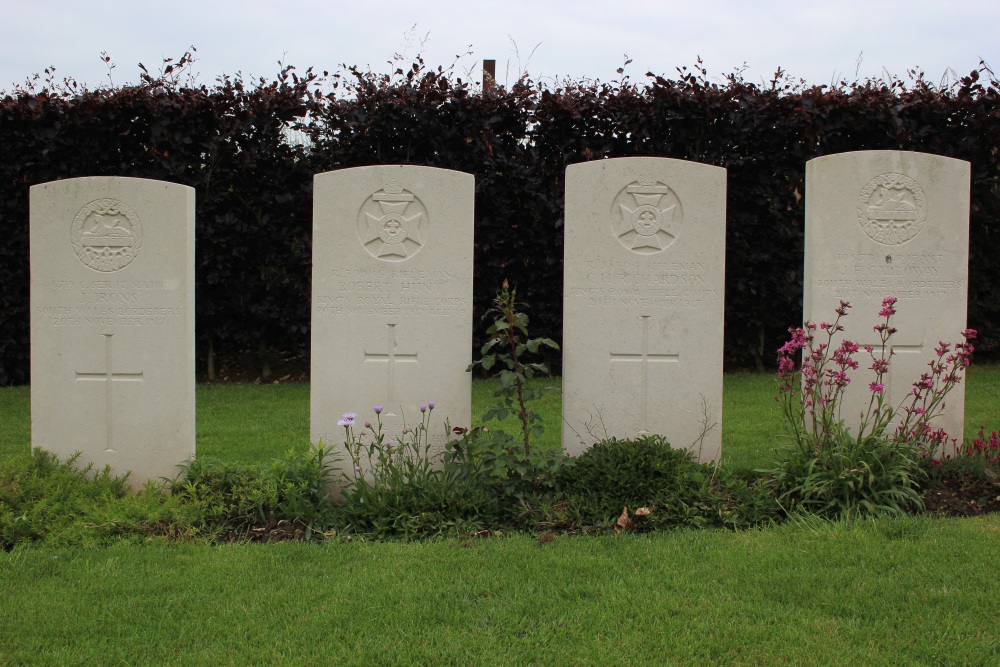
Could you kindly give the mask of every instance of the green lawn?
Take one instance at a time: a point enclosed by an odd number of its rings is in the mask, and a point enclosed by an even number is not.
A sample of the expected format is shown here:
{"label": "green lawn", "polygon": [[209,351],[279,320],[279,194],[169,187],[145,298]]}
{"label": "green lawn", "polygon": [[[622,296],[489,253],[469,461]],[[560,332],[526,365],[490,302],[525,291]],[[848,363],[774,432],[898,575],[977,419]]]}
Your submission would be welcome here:
{"label": "green lawn", "polygon": [[592,538],[558,537],[545,545],[525,537],[422,543],[357,543],[119,547],[85,550],[18,550],[0,558],[0,655],[4,664],[71,665],[602,665],[732,664],[755,665],[996,665],[1000,659],[1000,591],[996,576],[996,555],[1000,546],[1000,517],[970,520],[903,519],[855,524],[792,525],[741,533],[683,531],[657,535]]}
{"label": "green lawn", "polygon": [[[197,451],[199,455],[241,462],[263,461],[279,456],[289,448],[306,446],[309,438],[309,386],[301,384],[265,385],[198,385],[197,390]],[[784,426],[780,410],[774,399],[776,383],[772,375],[761,374],[727,374],[724,383],[723,464],[733,469],[755,469],[769,466],[774,460],[774,450],[783,443]],[[982,424],[989,430],[1000,430],[1000,365],[970,367],[966,390],[966,434],[971,437]],[[29,387],[0,388],[0,461],[19,452],[27,452],[30,439]],[[539,446],[557,448],[560,442],[561,401],[559,393],[549,392],[533,409],[544,418],[546,432],[538,442]],[[473,425],[479,425],[498,385],[493,381],[478,381],[473,384]],[[511,417],[503,426],[489,421],[488,426],[505,428],[512,433],[519,433],[519,423]],[[545,386],[559,385],[557,380],[537,380]]]}
{"label": "green lawn", "polygon": [[[715,530],[603,537],[557,537],[546,544],[525,536],[406,544],[331,541],[319,544],[229,545],[156,544],[87,549],[18,548],[0,556],[0,665],[210,665],[280,664],[303,665],[593,665],[736,664],[765,665],[1000,664],[1000,586],[995,559],[1000,551],[1000,515],[977,519],[941,520],[919,517],[835,524],[803,519],[772,528],[735,533]],[[198,386],[198,450],[202,454],[243,461],[265,460],[308,440],[308,387],[299,385]],[[770,376],[728,375],[725,388],[724,464],[745,469],[767,466],[782,428]],[[29,394],[26,388],[0,389],[0,461],[28,450]],[[972,368],[968,379],[967,423],[999,430],[1000,367]],[[559,398],[552,395],[540,409],[549,425],[549,444],[558,443]],[[489,401],[489,385],[475,384],[475,411],[480,415]]]}

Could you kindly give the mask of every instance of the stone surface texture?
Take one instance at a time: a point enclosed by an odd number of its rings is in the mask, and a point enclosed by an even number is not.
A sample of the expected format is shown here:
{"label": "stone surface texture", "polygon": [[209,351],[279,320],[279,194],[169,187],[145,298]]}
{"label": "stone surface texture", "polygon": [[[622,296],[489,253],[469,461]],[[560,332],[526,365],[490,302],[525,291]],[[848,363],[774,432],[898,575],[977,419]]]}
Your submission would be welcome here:
{"label": "stone surface texture", "polygon": [[33,185],[30,196],[31,328],[31,394],[32,446],[54,452],[64,459],[79,451],[81,464],[93,463],[96,469],[109,465],[117,473],[131,472],[130,481],[134,488],[151,479],[174,478],[195,452],[194,255],[194,189],[160,181],[113,177],[88,177]]}
{"label": "stone surface texture", "polygon": [[570,165],[566,173],[563,363],[563,447],[574,456],[605,436],[632,437],[651,433],[664,435],[673,447],[693,449],[703,461],[718,459],[721,454],[722,383],[725,252],[726,170],[714,166],[664,158],[622,158]]}
{"label": "stone surface texture", "polygon": [[[806,198],[804,320],[832,322],[840,300],[851,303],[843,336],[863,346],[880,342],[872,328],[881,321],[878,315],[884,297],[897,297],[892,325],[899,330],[890,340],[893,353],[885,394],[893,406],[899,405],[931,361],[938,341],[960,342],[966,326],[970,163],[936,155],[896,151],[861,151],[827,156],[808,161],[806,168]],[[855,430],[871,396],[869,385],[874,378],[871,356],[861,349],[855,358],[860,364],[847,390],[841,416]],[[953,437],[963,438],[964,382],[947,397],[945,415],[936,423]]]}
{"label": "stone surface texture", "polygon": [[318,174],[314,182],[314,220],[311,365],[311,440],[335,446],[341,454],[345,431],[338,423],[344,413],[358,413],[354,432],[361,432],[365,420],[376,422],[373,406],[383,405],[381,417],[389,438],[397,441],[404,426],[421,422],[420,404],[437,403],[429,426],[432,451],[440,453],[447,441],[446,421],[453,427],[471,425],[471,375],[466,370],[471,360],[474,179],[470,174],[430,167],[390,165],[353,168]]}

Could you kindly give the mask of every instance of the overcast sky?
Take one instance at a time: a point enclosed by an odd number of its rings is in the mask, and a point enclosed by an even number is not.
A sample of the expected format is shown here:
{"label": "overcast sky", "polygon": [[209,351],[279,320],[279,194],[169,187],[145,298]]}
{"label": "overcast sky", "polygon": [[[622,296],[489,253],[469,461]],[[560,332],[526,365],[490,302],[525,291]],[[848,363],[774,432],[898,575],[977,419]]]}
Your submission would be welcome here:
{"label": "overcast sky", "polygon": [[299,69],[337,70],[342,63],[388,73],[388,61],[398,52],[408,61],[421,52],[429,66],[450,66],[460,54],[456,72],[479,80],[481,58],[495,58],[500,82],[515,80],[520,70],[550,83],[567,77],[612,80],[627,55],[634,61],[626,70],[633,80],[643,80],[647,71],[672,77],[676,67],[693,64],[700,55],[712,79],[746,66],[744,77],[753,83],[768,79],[778,67],[811,84],[826,84],[835,79],[899,74],[918,67],[936,84],[951,69],[961,77],[977,67],[981,58],[995,69],[1000,68],[1000,0],[820,0],[632,0],[628,2],[539,0],[461,1],[340,0],[283,2],[279,0],[170,0],[163,2],[92,0],[0,0],[0,90],[7,90],[48,66],[93,88],[108,83],[108,69],[99,56],[104,50],[117,66],[110,73],[115,86],[138,81],[138,62],[157,72],[164,57],[178,57],[191,46],[197,47],[195,67],[199,82],[209,84],[221,73],[274,77],[280,60]]}

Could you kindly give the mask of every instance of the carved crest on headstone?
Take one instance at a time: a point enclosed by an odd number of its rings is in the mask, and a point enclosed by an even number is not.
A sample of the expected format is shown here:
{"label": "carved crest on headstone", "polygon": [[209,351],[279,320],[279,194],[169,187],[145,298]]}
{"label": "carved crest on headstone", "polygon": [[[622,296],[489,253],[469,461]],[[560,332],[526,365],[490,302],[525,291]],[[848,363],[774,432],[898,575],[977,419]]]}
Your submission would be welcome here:
{"label": "carved crest on headstone", "polygon": [[612,206],[612,231],[621,243],[631,251],[642,254],[656,253],[670,246],[677,238],[682,220],[682,208],[677,195],[666,185],[656,180],[653,176],[643,175],[636,181],[623,188],[616,197]]}
{"label": "carved crest on headstone", "polygon": [[910,177],[897,173],[886,173],[871,179],[861,191],[858,207],[858,220],[865,234],[876,242],[885,245],[900,245],[914,238],[921,230],[926,219],[926,199],[922,188]]}
{"label": "carved crest on headstone", "polygon": [[362,245],[372,256],[385,261],[402,261],[414,255],[423,245],[428,229],[428,222],[426,210],[418,198],[412,193],[402,188],[398,181],[392,180],[379,191],[371,195],[361,207],[358,217],[358,231]]}
{"label": "carved crest on headstone", "polygon": [[132,262],[138,254],[142,241],[142,230],[138,216],[128,205],[118,199],[99,199],[89,203],[78,212],[74,219],[71,230],[71,239],[72,245],[80,261],[92,269],[103,272],[112,272],[123,268]]}

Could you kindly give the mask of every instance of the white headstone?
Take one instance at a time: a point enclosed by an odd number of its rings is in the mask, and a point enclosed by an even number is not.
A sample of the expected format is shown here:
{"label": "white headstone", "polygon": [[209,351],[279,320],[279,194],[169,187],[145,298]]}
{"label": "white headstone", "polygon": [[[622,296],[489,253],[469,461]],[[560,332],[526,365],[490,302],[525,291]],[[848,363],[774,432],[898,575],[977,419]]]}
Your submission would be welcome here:
{"label": "white headstone", "polygon": [[314,196],[311,373],[311,440],[339,447],[344,438],[344,429],[336,424],[344,413],[358,413],[357,432],[365,420],[375,421],[372,406],[383,405],[382,420],[391,439],[397,438],[404,424],[415,425],[422,419],[418,406],[436,402],[430,429],[432,450],[441,451],[448,440],[444,424],[469,427],[471,419],[471,375],[465,371],[471,361],[474,176],[465,173],[429,167],[390,165],[347,169],[315,175]]}
{"label": "white headstone", "polygon": [[176,467],[191,458],[195,452],[194,335],[194,189],[176,184],[135,178],[93,177],[58,181],[32,186],[30,198],[32,446],[58,454],[62,459],[80,451],[82,463],[93,463],[97,470],[109,465],[118,474],[131,470],[130,483],[136,488],[149,479],[174,478],[181,471]]}
{"label": "white headstone", "polygon": [[[841,299],[853,306],[841,323],[846,327],[843,336],[863,346],[880,343],[873,327],[882,320],[878,316],[884,297],[897,298],[892,325],[899,330],[890,340],[893,353],[885,396],[895,408],[929,366],[939,341],[962,342],[961,332],[966,328],[968,271],[968,229],[971,164],[960,160],[927,154],[896,151],[864,151],[832,155],[810,160],[806,166],[806,198],[804,319],[817,323],[832,322]],[[861,349],[855,358],[861,364],[846,391],[841,416],[855,430],[871,397],[869,385],[874,378],[870,357]],[[946,412],[936,425],[961,441],[964,417],[964,382],[948,395]]]}
{"label": "white headstone", "polygon": [[666,158],[622,158],[570,165],[566,173],[563,362],[563,447],[573,456],[606,436],[629,438],[647,434],[663,434],[674,448],[693,448],[703,461],[717,459],[721,452],[722,385],[725,251],[726,170],[717,167]]}

